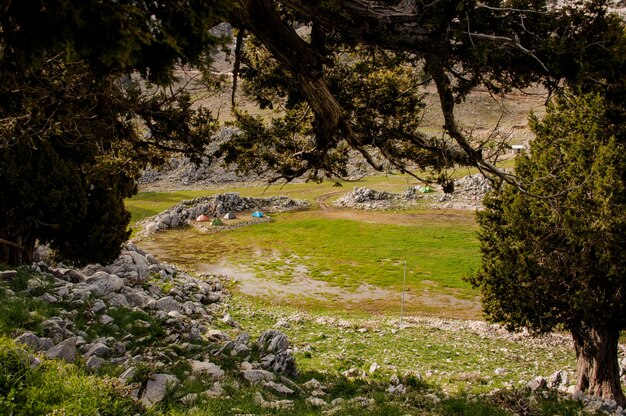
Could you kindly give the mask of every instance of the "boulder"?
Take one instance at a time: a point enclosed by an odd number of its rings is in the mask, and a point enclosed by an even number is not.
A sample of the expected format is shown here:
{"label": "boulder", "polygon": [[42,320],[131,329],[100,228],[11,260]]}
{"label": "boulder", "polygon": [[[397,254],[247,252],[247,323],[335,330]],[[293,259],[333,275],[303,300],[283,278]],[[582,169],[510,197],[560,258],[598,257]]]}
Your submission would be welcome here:
{"label": "boulder", "polygon": [[306,403],[314,407],[323,407],[327,405],[327,403],[322,399],[314,397],[309,397],[306,399]]}
{"label": "boulder", "polygon": [[149,379],[139,400],[149,409],[159,402],[162,401],[166,394],[168,389],[176,386],[179,382],[177,378],[173,375],[167,374],[154,374]]}
{"label": "boulder", "polygon": [[30,332],[26,332],[21,335],[15,339],[16,342],[22,344],[27,345],[35,351],[46,351],[55,346],[50,338],[42,338]]}
{"label": "boulder", "polygon": [[266,382],[273,381],[275,377],[273,373],[265,370],[257,369],[253,369],[251,370],[246,370],[242,371],[242,375],[245,380],[252,384],[257,384]]}
{"label": "boulder", "polygon": [[123,285],[123,280],[119,277],[113,274],[110,274],[103,271],[99,271],[90,276],[86,281],[86,289],[90,291],[97,296],[102,296],[108,293],[114,292],[118,292],[122,289]]}
{"label": "boulder", "polygon": [[529,382],[528,381],[527,388],[531,390],[531,391],[535,391],[539,389],[543,389],[546,388],[547,384],[546,380],[542,376],[538,376],[533,380]]}
{"label": "boulder", "polygon": [[125,298],[130,307],[137,307],[141,309],[145,309],[149,305],[153,298],[148,295],[142,290],[135,289],[130,287],[124,287],[121,292],[121,293]]}
{"label": "boulder", "polygon": [[75,335],[72,331],[73,323],[66,321],[59,317],[52,317],[42,323],[42,331],[45,336],[50,338],[56,344],[60,343],[64,339]]}
{"label": "boulder", "polygon": [[561,370],[562,371],[557,371],[550,376],[547,383],[547,387],[551,389],[567,388],[569,385],[569,377],[566,372]]}
{"label": "boulder", "polygon": [[266,330],[260,337],[256,344],[258,348],[260,358],[263,368],[270,369],[276,373],[284,375],[292,378],[297,377],[298,372],[295,360],[289,350],[289,344],[287,336],[283,333],[277,330]]}
{"label": "boulder", "polygon": [[45,354],[46,358],[51,359],[62,359],[68,362],[73,363],[76,358],[76,337],[71,337],[46,351]]}
{"label": "boulder", "polygon": [[85,366],[90,370],[96,372],[105,362],[106,364],[106,360],[100,357],[93,355],[87,359]]}
{"label": "boulder", "polygon": [[216,378],[220,378],[224,376],[225,372],[217,365],[211,362],[191,360],[190,363],[192,367],[192,372],[195,373],[206,374],[212,377]]}
{"label": "boulder", "polygon": [[102,358],[108,357],[112,354],[113,350],[105,344],[100,342],[97,342],[92,345],[84,355],[85,359],[94,356]]}
{"label": "boulder", "polygon": [[283,396],[285,397],[290,396],[294,394],[294,390],[291,389],[282,384],[277,383],[272,381],[269,381],[263,385],[263,388],[268,391],[276,395]]}
{"label": "boulder", "polygon": [[14,279],[17,277],[17,271],[15,270],[7,270],[5,271],[0,271],[0,280],[7,281],[13,280]]}
{"label": "boulder", "polygon": [[175,312],[180,313],[182,308],[180,303],[170,296],[166,296],[156,301],[156,309],[162,311],[169,313],[170,312]]}

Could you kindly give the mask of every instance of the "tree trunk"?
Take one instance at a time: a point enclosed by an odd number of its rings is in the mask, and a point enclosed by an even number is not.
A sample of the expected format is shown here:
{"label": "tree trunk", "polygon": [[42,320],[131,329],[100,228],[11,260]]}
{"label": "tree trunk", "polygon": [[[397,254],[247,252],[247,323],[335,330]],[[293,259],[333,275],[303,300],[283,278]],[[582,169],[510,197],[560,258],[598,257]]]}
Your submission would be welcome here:
{"label": "tree trunk", "polygon": [[615,400],[619,406],[626,407],[626,398],[623,393],[620,382],[618,358],[618,349],[619,329],[592,328],[584,326],[571,331],[574,340],[577,362],[577,386],[580,390],[602,398]]}
{"label": "tree trunk", "polygon": [[12,240],[0,238],[0,263],[4,263],[10,266],[20,266],[32,263],[34,256],[34,251],[36,239],[29,237],[24,237],[20,235],[14,236]]}

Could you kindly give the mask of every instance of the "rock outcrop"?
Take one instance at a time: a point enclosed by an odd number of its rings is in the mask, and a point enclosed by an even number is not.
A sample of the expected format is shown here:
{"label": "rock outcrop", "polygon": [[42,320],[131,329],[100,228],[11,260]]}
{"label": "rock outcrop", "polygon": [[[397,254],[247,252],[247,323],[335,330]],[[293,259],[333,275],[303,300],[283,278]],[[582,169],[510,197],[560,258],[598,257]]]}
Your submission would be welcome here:
{"label": "rock outcrop", "polygon": [[[81,361],[89,371],[98,372],[104,365],[121,366],[124,370],[119,380],[132,386],[134,397],[147,407],[151,407],[162,400],[169,390],[184,382],[166,371],[172,366],[183,362],[191,368],[190,376],[221,380],[227,375],[218,362],[224,359],[240,361],[246,371],[230,374],[248,382],[265,384],[276,380],[278,376],[297,376],[297,369],[286,335],[279,331],[266,331],[253,346],[249,335],[239,329],[239,325],[228,312],[221,277],[209,275],[194,277],[172,265],[160,263],[152,256],[132,244],[127,244],[117,260],[111,266],[90,265],[80,270],[54,266],[41,262],[34,265],[41,273],[48,274],[49,282],[36,278],[29,283],[28,292],[47,290],[38,300],[56,305],[60,311],[59,315],[48,318],[41,325],[41,333],[26,332],[14,339],[34,353],[42,353],[47,359],[61,359],[71,363]],[[238,332],[235,338],[215,328],[214,324],[222,325],[226,322]],[[218,397],[224,393],[222,385],[214,385],[201,396]],[[271,390],[274,394],[282,394],[290,388],[278,383]],[[255,346],[260,354],[260,362],[248,362]],[[93,336],[102,330],[115,336]],[[31,354],[33,366],[42,361]]]}
{"label": "rock outcrop", "polygon": [[201,197],[184,201],[169,209],[143,222],[143,228],[147,233],[179,227],[188,224],[200,215],[205,215],[209,217],[220,217],[229,212],[237,212],[259,210],[268,213],[284,212],[309,208],[310,204],[306,201],[299,201],[283,196],[278,196],[262,198],[241,197],[238,193],[225,193],[207,197]]}

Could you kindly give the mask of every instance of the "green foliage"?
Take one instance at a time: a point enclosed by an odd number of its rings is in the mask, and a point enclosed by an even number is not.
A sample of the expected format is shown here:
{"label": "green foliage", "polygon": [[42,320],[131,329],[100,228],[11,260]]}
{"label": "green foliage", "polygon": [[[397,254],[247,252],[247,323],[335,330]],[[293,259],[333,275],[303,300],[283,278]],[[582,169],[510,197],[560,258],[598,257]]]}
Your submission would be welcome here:
{"label": "green foliage", "polygon": [[490,318],[517,327],[526,326],[538,331],[550,331],[560,324],[569,329],[576,329],[582,325],[618,330],[626,326],[626,313],[624,272],[626,264],[626,197],[625,189],[626,155],[624,144],[614,136],[615,126],[609,124],[604,103],[599,97],[591,96],[576,97],[571,95],[550,106],[544,120],[531,119],[531,124],[537,136],[532,145],[530,155],[520,157],[516,164],[516,173],[528,186],[527,191],[541,198],[533,197],[510,185],[499,193],[492,194],[486,201],[486,210],[478,214],[482,258],[481,269],[471,282],[482,289],[485,312]]}
{"label": "green foliage", "polygon": [[[347,175],[346,166],[350,156],[348,150],[356,146],[337,132],[320,132],[313,111],[298,88],[298,79],[278,64],[253,38],[243,57],[241,74],[245,79],[244,90],[249,98],[253,99],[262,107],[285,109],[285,115],[273,117],[270,122],[239,112],[235,123],[243,132],[221,147],[219,154],[224,154],[227,163],[236,164],[240,170],[248,172],[274,172],[280,177],[290,179],[307,174],[308,179],[318,181],[325,176],[342,177]],[[377,149],[400,167],[409,162],[419,169],[434,168],[441,169],[449,165],[437,153],[415,147],[412,138],[420,134],[421,114],[425,105],[418,87],[423,79],[423,72],[415,66],[413,57],[359,46],[344,47],[335,39],[329,39],[326,45],[327,58],[324,75],[330,90],[344,110],[353,134],[362,137],[360,145]],[[322,149],[322,143],[326,143],[330,146]],[[322,135],[332,135],[322,139]]]}
{"label": "green foliage", "polygon": [[96,0],[21,0],[4,2],[0,19],[0,25],[3,29],[1,39],[3,59],[10,58],[17,67],[38,66],[49,57],[60,52],[66,54],[67,59],[74,61],[86,60],[97,73],[106,75],[113,72],[138,70],[152,81],[164,82],[171,79],[173,65],[179,62],[192,64],[197,67],[203,66],[217,40],[208,30],[224,19],[233,4],[229,1],[168,0],[157,3],[143,0],[137,1],[124,0],[113,2],[103,2]]}
{"label": "green foliage", "polygon": [[[218,42],[209,29],[223,19],[230,6],[230,2],[146,2],[52,1],[26,0],[5,2],[0,18],[0,71],[3,81],[0,89],[0,208],[5,214],[0,221],[0,237],[24,246],[25,262],[29,261],[35,241],[49,242],[60,258],[81,264],[91,262],[109,262],[117,256],[121,243],[129,237],[127,229],[130,216],[122,201],[136,192],[135,180],[141,167],[163,163],[168,152],[181,152],[197,162],[216,126],[210,112],[193,108],[189,95],[184,92],[157,88],[173,80],[172,71],[175,64],[192,64],[202,69],[210,63],[209,55]],[[17,256],[10,255],[6,260],[17,264]]]}
{"label": "green foliage", "polygon": [[[78,263],[109,262],[118,255],[121,243],[129,237],[127,229],[130,217],[124,206],[124,200],[136,192],[135,181],[140,167],[165,160],[163,150],[196,153],[206,145],[208,137],[215,127],[210,114],[191,110],[188,94],[168,98],[162,94],[146,97],[140,95],[137,83],[122,84],[116,75],[99,78],[81,63],[66,64],[59,59],[49,59],[44,66],[7,76],[0,92],[4,98],[0,111],[4,121],[0,124],[0,208],[5,214],[0,221],[0,236],[11,241],[20,241],[26,247],[27,257],[37,240],[50,243],[60,257]],[[136,127],[139,116],[144,119],[149,132],[148,137]],[[0,60],[0,71],[7,71],[11,64]]]}
{"label": "green foliage", "polygon": [[124,397],[121,387],[109,379],[100,379],[86,375],[76,366],[59,361],[44,361],[38,366],[30,367],[30,353],[4,337],[0,337],[0,413],[6,415],[30,415],[53,414],[75,415],[96,414],[113,416],[133,414],[140,410],[137,404],[129,398]]}

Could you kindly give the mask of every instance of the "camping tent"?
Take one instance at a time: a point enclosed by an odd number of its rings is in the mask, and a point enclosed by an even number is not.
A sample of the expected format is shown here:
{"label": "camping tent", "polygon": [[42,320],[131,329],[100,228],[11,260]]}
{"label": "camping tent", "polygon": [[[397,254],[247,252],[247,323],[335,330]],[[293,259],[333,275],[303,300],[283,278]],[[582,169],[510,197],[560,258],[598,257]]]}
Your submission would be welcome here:
{"label": "camping tent", "polygon": [[200,222],[209,221],[209,217],[203,214],[201,215],[199,215],[196,219],[196,221]]}
{"label": "camping tent", "polygon": [[214,218],[211,223],[212,226],[220,226],[224,225],[222,221],[218,218]]}
{"label": "camping tent", "polygon": [[229,213],[225,214],[223,218],[226,219],[230,220],[231,219],[235,219],[236,217],[236,215],[232,212],[227,212]]}
{"label": "camping tent", "polygon": [[258,218],[262,218],[264,216],[262,212],[260,211],[255,211],[252,213],[252,217]]}

